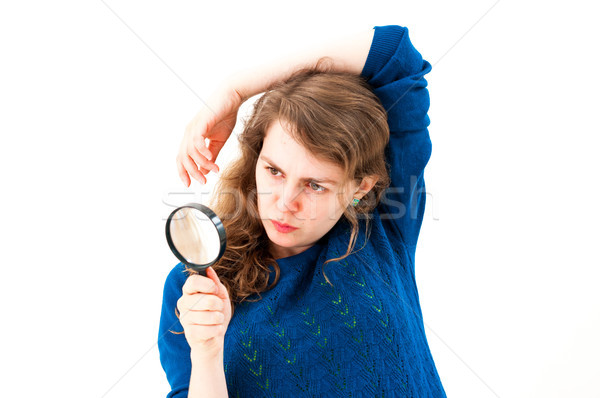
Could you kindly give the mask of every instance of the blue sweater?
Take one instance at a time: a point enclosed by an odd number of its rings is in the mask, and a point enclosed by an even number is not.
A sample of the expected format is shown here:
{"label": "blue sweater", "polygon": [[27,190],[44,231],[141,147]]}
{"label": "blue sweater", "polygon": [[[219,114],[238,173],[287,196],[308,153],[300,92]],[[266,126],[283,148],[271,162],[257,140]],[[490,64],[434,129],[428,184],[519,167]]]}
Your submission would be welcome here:
{"label": "blue sweater", "polygon": [[[378,26],[362,73],[387,110],[391,136],[385,154],[390,169],[391,185],[373,214],[371,234],[365,248],[341,261],[326,264],[325,272],[333,287],[324,278],[322,265],[326,259],[338,257],[345,253],[350,236],[348,223],[342,219],[314,246],[299,254],[277,260],[281,271],[280,280],[274,289],[262,293],[259,301],[242,303],[237,306],[225,335],[224,368],[230,397],[446,397],[427,343],[417,290],[414,265],[415,251],[425,205],[423,171],[432,151],[428,130],[429,97],[424,76],[432,69],[410,42],[407,29],[399,26]],[[180,262],[168,275],[165,286],[158,342],[161,362],[172,389],[168,397],[186,397],[191,369],[189,347],[183,334],[171,334],[168,330],[183,331],[173,311],[187,276]],[[356,249],[360,248],[366,239],[362,220]]]}

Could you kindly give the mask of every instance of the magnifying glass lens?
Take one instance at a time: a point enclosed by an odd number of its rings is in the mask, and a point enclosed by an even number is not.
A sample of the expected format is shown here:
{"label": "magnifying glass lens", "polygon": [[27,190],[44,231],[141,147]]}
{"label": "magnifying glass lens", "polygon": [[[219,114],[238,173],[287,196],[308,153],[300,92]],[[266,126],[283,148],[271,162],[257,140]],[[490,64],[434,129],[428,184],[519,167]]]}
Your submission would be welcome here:
{"label": "magnifying glass lens", "polygon": [[225,232],[222,222],[211,209],[199,204],[188,204],[173,211],[167,221],[166,230],[167,240],[172,251],[181,261],[193,269],[204,274],[204,270],[217,261],[224,254],[225,244]]}

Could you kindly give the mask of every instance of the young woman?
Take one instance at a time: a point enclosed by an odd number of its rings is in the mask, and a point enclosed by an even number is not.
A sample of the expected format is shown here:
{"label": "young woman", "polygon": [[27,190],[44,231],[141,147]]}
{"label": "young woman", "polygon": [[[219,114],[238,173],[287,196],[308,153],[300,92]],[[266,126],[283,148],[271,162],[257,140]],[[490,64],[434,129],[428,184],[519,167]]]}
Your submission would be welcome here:
{"label": "young woman", "polygon": [[380,26],[340,43],[327,44],[272,65],[235,76],[216,93],[188,126],[177,159],[180,176],[187,186],[191,176],[203,183],[209,170],[219,171],[214,161],[232,131],[240,104],[250,97],[263,92],[239,137],[241,156],[221,174],[211,206],[224,222],[228,240],[225,255],[203,276],[191,274],[180,263],[170,272],[165,285],[159,335],[160,359],[172,389],[167,397],[303,397],[366,396],[445,397],[426,339],[414,274],[415,249],[425,206],[423,171],[432,150],[427,128],[429,100],[425,75],[432,67],[411,44],[406,27]]}

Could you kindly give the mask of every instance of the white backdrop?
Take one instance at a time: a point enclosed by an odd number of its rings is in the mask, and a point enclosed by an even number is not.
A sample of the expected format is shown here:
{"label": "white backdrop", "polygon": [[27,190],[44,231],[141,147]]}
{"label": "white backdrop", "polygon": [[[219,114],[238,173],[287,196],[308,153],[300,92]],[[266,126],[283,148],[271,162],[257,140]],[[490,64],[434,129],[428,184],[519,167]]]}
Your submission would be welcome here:
{"label": "white backdrop", "polygon": [[[417,278],[427,334],[440,376],[449,397],[599,397],[600,315],[598,232],[598,119],[598,31],[595,13],[581,2],[474,0],[367,3],[343,1],[264,2],[134,1],[3,2],[0,8],[0,149],[2,232],[0,290],[3,319],[1,331],[2,379],[0,396],[163,397],[169,392],[156,347],[163,284],[168,271],[177,263],[164,238],[164,220],[175,205],[203,199],[203,187],[196,182],[187,190],[178,178],[174,161],[183,130],[214,86],[230,72],[323,39],[387,24],[407,25],[414,45],[434,67],[429,75],[432,158],[426,170],[428,205],[417,252]],[[223,167],[232,146],[217,163]]]}

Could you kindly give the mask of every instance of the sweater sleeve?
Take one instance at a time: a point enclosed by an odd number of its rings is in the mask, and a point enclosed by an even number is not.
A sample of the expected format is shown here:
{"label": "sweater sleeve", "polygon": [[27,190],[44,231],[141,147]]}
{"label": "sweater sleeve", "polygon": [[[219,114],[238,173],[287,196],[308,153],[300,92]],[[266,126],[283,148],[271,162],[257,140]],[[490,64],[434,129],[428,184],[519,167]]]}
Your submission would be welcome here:
{"label": "sweater sleeve", "polygon": [[391,180],[390,187],[386,190],[378,207],[382,222],[389,232],[400,238],[407,247],[413,261],[418,237],[424,213],[426,194],[423,173],[431,153],[431,142],[427,128],[430,122],[427,113],[429,106],[429,96],[427,88],[427,82],[424,77],[431,69],[430,63],[424,60],[409,39],[407,27],[393,26],[376,26],[373,41],[364,67],[361,74],[368,82],[386,110],[390,132],[390,140],[385,152]]}
{"label": "sweater sleeve", "polygon": [[166,374],[167,379],[171,387],[171,391],[167,394],[167,398],[178,398],[187,397],[191,372],[190,348],[184,334],[175,334],[171,332],[183,332],[183,328],[174,312],[177,306],[177,300],[182,296],[182,288],[187,278],[184,265],[180,262],[172,269],[167,278],[164,286],[162,306],[159,327],[158,345],[161,364]]}

